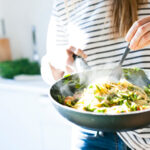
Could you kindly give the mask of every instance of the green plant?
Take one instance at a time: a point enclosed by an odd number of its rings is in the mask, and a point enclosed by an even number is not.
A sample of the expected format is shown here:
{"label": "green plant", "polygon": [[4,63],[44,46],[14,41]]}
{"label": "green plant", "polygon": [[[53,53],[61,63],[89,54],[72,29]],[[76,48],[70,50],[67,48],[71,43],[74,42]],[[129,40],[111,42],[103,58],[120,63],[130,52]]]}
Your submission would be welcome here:
{"label": "green plant", "polygon": [[14,77],[14,76],[23,74],[32,75],[40,74],[40,65],[36,62],[32,62],[25,58],[20,59],[11,61],[8,61],[0,62],[0,76],[6,78],[13,79]]}

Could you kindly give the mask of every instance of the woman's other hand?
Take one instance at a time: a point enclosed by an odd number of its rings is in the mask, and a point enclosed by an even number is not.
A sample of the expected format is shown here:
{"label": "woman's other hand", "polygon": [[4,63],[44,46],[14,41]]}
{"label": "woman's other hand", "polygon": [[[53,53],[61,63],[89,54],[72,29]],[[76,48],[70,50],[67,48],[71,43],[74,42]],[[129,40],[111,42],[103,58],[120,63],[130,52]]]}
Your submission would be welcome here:
{"label": "woman's other hand", "polygon": [[66,51],[67,55],[66,64],[66,72],[69,73],[73,73],[75,71],[74,64],[74,60],[73,56],[74,54],[83,58],[84,59],[88,58],[87,57],[87,55],[82,51],[84,50],[78,49],[74,48],[76,47],[70,46]]}
{"label": "woman's other hand", "polygon": [[149,45],[150,45],[150,16],[146,17],[145,17],[141,19],[140,19],[134,23],[130,29],[129,30],[127,34],[125,39],[126,39],[127,42],[130,42],[130,49],[135,50],[137,50],[145,47]]}
{"label": "woman's other hand", "polygon": [[61,78],[65,73],[70,74],[74,72],[75,72],[74,64],[74,60],[73,55],[74,54],[83,58],[84,59],[88,56],[82,51],[84,50],[78,49],[74,48],[76,47],[70,46],[69,48],[65,50],[66,55],[63,56],[66,57],[61,60],[57,60],[61,62],[58,63],[61,63],[65,65],[63,68],[55,67],[57,66],[50,64],[52,63],[49,63],[50,69],[51,67],[52,74],[55,80],[57,80]]}

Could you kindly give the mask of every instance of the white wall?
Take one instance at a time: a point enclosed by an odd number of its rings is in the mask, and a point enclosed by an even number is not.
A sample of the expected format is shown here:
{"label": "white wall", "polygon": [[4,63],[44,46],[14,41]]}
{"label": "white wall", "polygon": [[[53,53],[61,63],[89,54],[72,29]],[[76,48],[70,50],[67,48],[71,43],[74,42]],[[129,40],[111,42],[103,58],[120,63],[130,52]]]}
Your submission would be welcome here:
{"label": "white wall", "polygon": [[0,0],[0,17],[3,17],[5,20],[7,35],[8,36],[10,40],[12,53],[13,59],[24,57],[32,58],[32,38],[31,33],[32,25],[35,25],[37,30],[37,41],[38,45],[37,46],[39,51],[39,55],[41,58],[44,54],[46,50],[46,38],[47,30],[51,12],[52,4],[53,0]]}

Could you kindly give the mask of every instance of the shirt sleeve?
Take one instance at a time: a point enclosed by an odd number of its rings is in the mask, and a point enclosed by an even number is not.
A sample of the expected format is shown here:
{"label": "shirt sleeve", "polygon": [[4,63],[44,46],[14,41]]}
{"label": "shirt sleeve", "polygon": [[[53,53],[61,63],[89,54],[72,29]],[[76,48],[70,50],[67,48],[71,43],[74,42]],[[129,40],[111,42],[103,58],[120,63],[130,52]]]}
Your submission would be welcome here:
{"label": "shirt sleeve", "polygon": [[132,131],[124,132],[118,132],[118,134],[120,137],[128,146],[129,147],[133,150],[146,150],[150,149],[150,125],[144,128]]}
{"label": "shirt sleeve", "polygon": [[43,56],[41,63],[41,73],[43,78],[46,83],[51,84],[55,81],[53,78],[50,68],[49,64],[51,64],[56,67],[55,68],[59,69],[64,70],[65,64],[64,57],[65,59],[65,51],[68,46],[68,36],[66,28],[66,22],[62,19],[64,19],[65,13],[64,15],[65,10],[62,10],[60,6],[56,3],[55,2],[54,5],[50,21],[48,28],[47,39],[47,51],[45,56]]}

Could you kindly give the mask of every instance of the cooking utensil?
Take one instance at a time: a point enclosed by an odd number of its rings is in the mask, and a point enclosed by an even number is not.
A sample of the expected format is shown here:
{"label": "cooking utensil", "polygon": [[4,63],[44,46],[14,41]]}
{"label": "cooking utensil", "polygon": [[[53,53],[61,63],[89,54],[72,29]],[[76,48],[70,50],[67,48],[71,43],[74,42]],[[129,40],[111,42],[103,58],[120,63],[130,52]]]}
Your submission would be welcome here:
{"label": "cooking utensil", "polygon": [[11,59],[11,55],[10,44],[9,40],[6,36],[6,33],[5,22],[3,18],[0,22],[1,22],[2,37],[0,39],[0,61],[12,60]]}
{"label": "cooking utensil", "polygon": [[[119,63],[118,62],[117,66],[110,70],[110,72],[106,75],[108,76],[108,80],[112,81],[117,82],[119,81],[122,75],[122,69],[121,67],[126,57],[130,50],[129,48],[129,44],[128,44]],[[88,65],[84,59],[79,56],[78,56],[74,54],[73,57],[75,61],[75,64],[77,71],[81,72],[82,71],[91,69],[90,65],[89,67]]]}
{"label": "cooking utensil", "polygon": [[36,27],[34,26],[32,26],[32,47],[33,45],[32,59],[34,61],[39,62],[39,57],[38,53],[37,42],[36,31]]}
{"label": "cooking utensil", "polygon": [[[146,86],[146,87],[150,86],[150,81],[147,76],[145,72],[141,69],[137,68],[131,69],[127,68],[129,69],[125,69],[123,70],[124,72],[124,76],[127,80],[133,84],[138,86],[142,88]],[[121,67],[126,57],[130,50],[128,46],[130,45],[128,44],[122,57],[120,61],[115,68],[111,69],[110,70],[110,75],[108,71],[108,74],[105,76],[108,76],[109,80],[108,78],[107,80],[118,82],[122,76],[122,68]],[[77,71],[82,72],[80,71],[90,70],[91,68],[84,59],[79,56],[75,55],[73,55],[74,61],[75,59],[75,64]]]}
{"label": "cooking utensil", "polygon": [[135,85],[140,86],[138,87],[144,88],[145,86],[148,87],[150,86],[150,81],[147,76],[145,72],[141,69],[137,68],[131,69],[127,68],[129,69],[124,69],[124,76],[127,80]]}
{"label": "cooking utensil", "polygon": [[117,66],[112,69],[109,75],[108,80],[109,80],[112,81],[110,80],[117,82],[121,79],[122,73],[122,68],[121,68],[124,61],[126,57],[130,50],[129,48],[129,44],[128,44],[125,50],[125,52],[124,52],[122,57],[120,61],[117,65]]}
{"label": "cooking utensil", "polygon": [[89,82],[95,80],[95,74],[101,78],[104,78],[110,70],[106,69],[100,69],[98,70],[91,70],[74,74],[58,81],[51,87],[50,92],[51,101],[58,112],[65,118],[71,122],[83,128],[90,129],[90,130],[111,131],[115,132],[116,131],[126,131],[140,128],[150,124],[150,117],[149,119],[150,114],[150,110],[137,111],[128,113],[114,114],[104,114],[89,112],[82,112],[78,110],[63,105],[62,102],[63,97],[70,96],[74,94],[80,86],[81,90],[89,84]]}
{"label": "cooking utensil", "polygon": [[73,56],[75,63],[74,62],[75,66],[77,72],[81,72],[86,70],[90,70],[91,68],[83,58],[74,54],[73,55]]}

